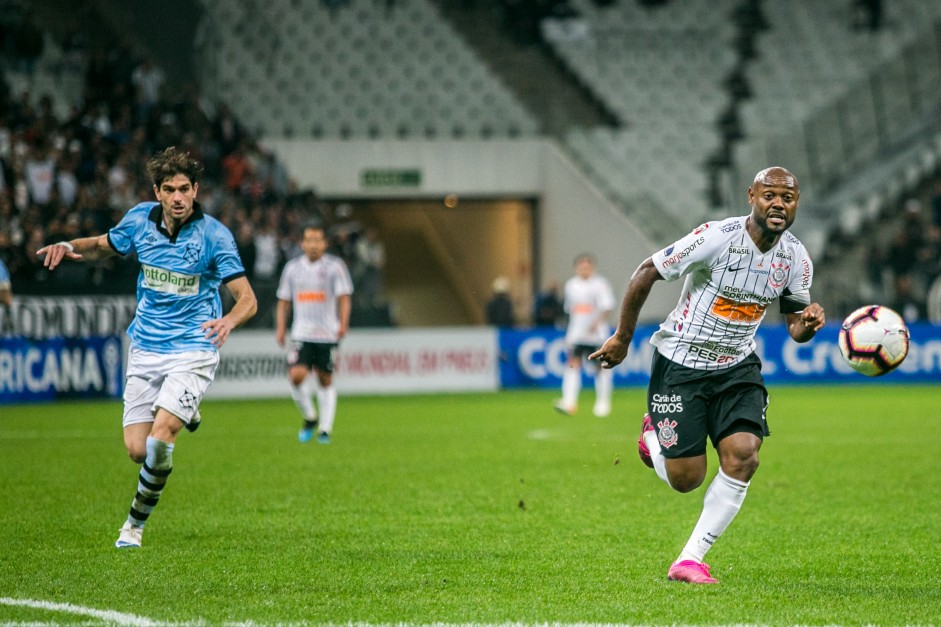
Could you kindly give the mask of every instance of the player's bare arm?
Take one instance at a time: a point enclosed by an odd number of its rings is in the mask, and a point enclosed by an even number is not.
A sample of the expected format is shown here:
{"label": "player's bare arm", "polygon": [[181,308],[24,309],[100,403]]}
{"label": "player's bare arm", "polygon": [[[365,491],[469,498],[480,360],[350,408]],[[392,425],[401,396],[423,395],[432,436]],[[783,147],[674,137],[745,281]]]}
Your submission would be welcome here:
{"label": "player's bare arm", "polygon": [[648,297],[654,283],[663,278],[655,266],[651,258],[647,258],[635,271],[630,280],[621,305],[618,326],[614,333],[603,345],[599,350],[589,356],[591,360],[598,359],[603,368],[613,368],[622,362],[625,358],[636,327],[640,312]]}
{"label": "player's bare arm", "polygon": [[824,326],[826,321],[825,314],[823,307],[817,303],[812,303],[803,309],[801,312],[785,314],[786,325],[790,336],[798,343],[806,342],[813,338],[817,332]]}
{"label": "player's bare arm", "polygon": [[44,258],[44,266],[50,270],[54,270],[59,265],[63,259],[69,259],[75,261],[94,261],[107,258],[117,254],[108,241],[107,235],[95,236],[75,239],[68,242],[59,242],[43,247],[37,251],[37,255]]}
{"label": "player's bare arm", "polygon": [[278,299],[276,309],[276,341],[279,346],[283,347],[285,343],[287,331],[287,324],[292,308],[292,304],[290,301]]}
{"label": "player's bare arm", "polygon": [[235,300],[235,304],[227,314],[220,318],[205,322],[202,326],[206,338],[211,340],[214,346],[218,348],[224,344],[233,330],[248,321],[257,312],[257,301],[255,295],[247,278],[240,277],[225,284]]}
{"label": "player's bare arm", "polygon": [[338,339],[342,339],[346,335],[349,328],[349,322],[351,311],[351,296],[347,294],[341,295],[337,297],[339,326],[338,333]]}

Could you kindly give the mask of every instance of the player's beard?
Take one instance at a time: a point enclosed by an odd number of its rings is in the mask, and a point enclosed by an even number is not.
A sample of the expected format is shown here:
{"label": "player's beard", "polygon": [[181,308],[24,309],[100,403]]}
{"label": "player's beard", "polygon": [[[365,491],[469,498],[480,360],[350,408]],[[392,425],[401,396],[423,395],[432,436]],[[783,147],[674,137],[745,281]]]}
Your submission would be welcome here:
{"label": "player's beard", "polygon": [[[791,220],[786,212],[770,212],[769,212],[757,220],[758,225],[764,233],[775,235],[780,235],[787,230],[793,222],[792,217]],[[783,216],[783,223],[773,223],[768,220],[772,214]]]}

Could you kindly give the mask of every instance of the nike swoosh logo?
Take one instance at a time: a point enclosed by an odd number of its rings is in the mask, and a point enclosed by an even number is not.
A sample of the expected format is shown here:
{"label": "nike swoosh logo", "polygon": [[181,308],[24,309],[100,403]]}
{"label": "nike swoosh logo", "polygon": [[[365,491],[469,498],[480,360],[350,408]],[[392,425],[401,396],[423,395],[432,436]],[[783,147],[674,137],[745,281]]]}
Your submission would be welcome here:
{"label": "nike swoosh logo", "polygon": [[731,267],[731,266],[727,268],[729,272],[736,272],[741,271],[745,267],[740,265],[739,266]]}

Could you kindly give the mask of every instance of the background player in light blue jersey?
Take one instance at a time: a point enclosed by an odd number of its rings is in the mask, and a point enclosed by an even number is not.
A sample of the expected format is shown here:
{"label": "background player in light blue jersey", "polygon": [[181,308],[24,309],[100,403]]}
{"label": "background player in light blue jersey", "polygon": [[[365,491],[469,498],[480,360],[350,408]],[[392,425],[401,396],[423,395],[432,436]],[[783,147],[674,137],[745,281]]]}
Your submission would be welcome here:
{"label": "background player in light blue jersey", "polygon": [[13,330],[12,315],[11,309],[13,297],[10,274],[8,269],[4,262],[0,259],[0,306],[3,310],[3,324],[0,328],[0,333],[4,333],[8,329]]}
{"label": "background player in light blue jersey", "polygon": [[[115,544],[119,548],[140,546],[145,522],[156,505],[172,469],[172,453],[177,436],[184,427],[193,432],[200,425],[199,403],[212,381],[219,362],[218,351],[234,329],[253,317],[257,307],[255,295],[248,281],[231,232],[220,221],[203,214],[196,200],[201,165],[187,154],[170,147],[147,163],[157,201],[141,203],[129,210],[122,220],[106,234],[52,244],[37,251],[51,271],[64,259],[92,261],[136,252],[141,265],[137,288],[138,303],[135,316],[127,331],[131,344],[124,397],[124,440],[130,458],[141,465],[137,490],[129,515]],[[224,283],[236,301],[229,312],[223,315],[218,288]]]}

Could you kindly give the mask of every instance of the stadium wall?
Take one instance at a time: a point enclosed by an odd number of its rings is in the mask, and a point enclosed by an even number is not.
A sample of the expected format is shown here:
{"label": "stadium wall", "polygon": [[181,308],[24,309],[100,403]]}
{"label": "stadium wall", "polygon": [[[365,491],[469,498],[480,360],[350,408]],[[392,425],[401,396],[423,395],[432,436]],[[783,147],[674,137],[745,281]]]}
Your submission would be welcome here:
{"label": "stadium wall", "polygon": [[[582,174],[552,141],[543,139],[523,139],[517,140],[349,141],[267,140],[265,146],[275,151],[299,186],[315,188],[321,197],[338,199],[389,198],[443,198],[450,194],[472,198],[536,198],[538,206],[534,265],[543,284],[550,279],[564,280],[573,274],[573,257],[586,251],[597,255],[599,271],[608,277],[620,297],[632,272],[648,255],[670,242],[652,242]],[[653,291],[643,312],[644,320],[661,320],[675,305],[680,286],[669,286]],[[376,185],[376,174],[381,174],[389,185]]]}
{"label": "stadium wall", "polygon": [[[426,329],[354,329],[343,342],[337,357],[336,386],[341,395],[369,395],[488,391],[501,389],[540,388],[558,389],[566,362],[563,332],[553,328],[505,329],[478,327]],[[118,330],[101,327],[95,332],[106,334],[71,337],[0,336],[0,406],[16,403],[52,401],[71,398],[120,398],[123,386],[123,357],[128,349]],[[913,323],[911,350],[902,366],[882,378],[868,378],[853,372],[841,357],[837,343],[838,325],[829,325],[811,342],[799,345],[789,339],[784,325],[762,326],[756,339],[768,385],[941,383],[941,326]],[[276,345],[273,332],[244,330],[233,335],[223,348],[215,381],[206,397],[210,399],[289,397],[285,350]],[[616,387],[641,387],[647,384],[653,347],[647,342],[656,325],[639,327],[627,359],[613,371]],[[585,372],[584,385],[590,386],[592,381]]]}

